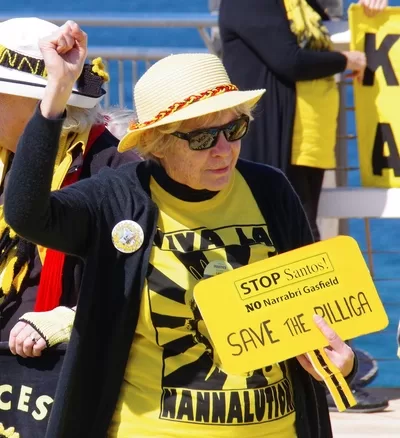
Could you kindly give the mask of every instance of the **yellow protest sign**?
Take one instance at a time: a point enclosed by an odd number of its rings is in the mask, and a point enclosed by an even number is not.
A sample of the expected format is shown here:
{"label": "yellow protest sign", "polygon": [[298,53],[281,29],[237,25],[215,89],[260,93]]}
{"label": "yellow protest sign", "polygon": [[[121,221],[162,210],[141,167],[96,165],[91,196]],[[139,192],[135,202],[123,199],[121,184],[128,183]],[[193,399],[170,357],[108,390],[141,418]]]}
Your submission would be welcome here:
{"label": "yellow protest sign", "polygon": [[361,180],[362,186],[377,187],[400,187],[400,129],[398,104],[400,97],[400,7],[388,7],[374,17],[367,17],[360,5],[352,4],[349,10],[349,21],[351,37],[351,50],[365,51],[367,58],[367,67],[362,84],[354,80],[354,94]]}
{"label": "yellow protest sign", "polygon": [[352,237],[339,236],[332,239],[320,242],[227,272],[199,282],[194,289],[194,296],[224,369],[232,373],[246,373],[328,345],[327,341],[312,321],[314,313],[323,316],[340,337],[345,340],[383,329],[389,324],[387,316],[357,243]]}

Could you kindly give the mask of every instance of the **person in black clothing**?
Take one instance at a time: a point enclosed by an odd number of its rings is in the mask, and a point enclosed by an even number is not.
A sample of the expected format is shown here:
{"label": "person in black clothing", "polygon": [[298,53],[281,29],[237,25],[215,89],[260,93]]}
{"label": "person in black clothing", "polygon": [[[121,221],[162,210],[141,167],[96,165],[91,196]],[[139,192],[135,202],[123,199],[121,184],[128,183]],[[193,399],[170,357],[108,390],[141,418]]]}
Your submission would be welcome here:
{"label": "person in black clothing", "polygon": [[[318,206],[325,170],[335,168],[336,125],[339,106],[339,95],[333,75],[348,70],[353,71],[349,75],[359,80],[363,77],[366,61],[365,54],[358,52],[341,52],[333,51],[328,33],[321,21],[330,19],[316,0],[249,0],[244,8],[241,0],[221,0],[219,22],[222,44],[223,62],[233,81],[242,89],[265,88],[269,91],[261,98],[252,128],[244,141],[241,156],[250,160],[275,166],[284,171],[300,198],[310,223],[315,240],[321,239],[317,224]],[[352,411],[377,411],[387,408],[387,400],[378,400],[355,386],[354,390],[359,403]],[[361,2],[368,15],[382,9],[383,1],[373,2],[366,0]],[[366,354],[361,353],[362,364],[367,359],[369,371],[376,368]],[[336,408],[329,395],[330,408]]]}
{"label": "person in black clothing", "polygon": [[278,167],[286,173],[300,197],[310,222],[315,238],[320,239],[316,221],[318,202],[325,168],[335,168],[334,150],[338,109],[338,93],[333,75],[349,69],[362,78],[366,62],[365,54],[358,52],[336,52],[331,50],[330,38],[319,20],[328,18],[315,1],[310,0],[310,5],[303,0],[250,0],[245,8],[240,0],[221,0],[219,23],[223,49],[223,62],[234,82],[244,89],[263,87],[270,91],[262,97],[255,117],[255,121],[240,155],[244,158]]}
{"label": "person in black clothing", "polygon": [[[193,288],[204,276],[217,274],[216,265],[232,269],[314,242],[308,223],[298,198],[282,172],[271,167],[238,160],[241,139],[245,136],[251,117],[251,110],[265,90],[240,91],[230,80],[220,60],[212,54],[183,54],[169,56],[154,64],[135,85],[135,101],[138,117],[119,144],[121,152],[136,147],[147,160],[104,171],[95,176],[57,191],[50,191],[51,174],[61,127],[69,94],[86,58],[86,36],[75,22],[67,22],[57,34],[40,43],[50,78],[43,99],[21,137],[13,164],[5,199],[5,217],[17,232],[34,242],[84,258],[85,266],[75,320],[46,434],[47,438],[76,437],[201,437],[205,436],[328,438],[332,435],[324,391],[317,374],[304,355],[243,375],[226,374],[216,353],[193,297]],[[331,346],[325,352],[348,379],[357,370],[354,353],[321,318],[315,321]],[[45,336],[49,331],[49,313],[27,314],[22,319]],[[25,204],[28,214],[20,208]]]}
{"label": "person in black clothing", "polygon": [[[106,127],[106,123],[111,123],[111,129],[116,129],[116,113],[113,109],[108,116],[105,111],[100,109],[99,104],[105,93],[101,86],[109,77],[98,60],[93,66],[86,65],[84,73],[88,77],[80,80],[81,86],[75,90],[68,103],[69,113],[63,127],[54,175],[53,188],[58,188],[78,179],[83,179],[96,174],[104,167],[117,167],[127,162],[140,160],[138,155],[132,151],[122,154],[117,151],[118,140]],[[2,56],[0,63],[0,98],[3,114],[1,121],[0,155],[1,165],[1,205],[3,204],[4,192],[8,177],[8,173],[17,145],[17,141],[43,93],[47,80],[41,76],[25,69],[18,70],[16,66],[27,62],[44,64],[38,44],[40,38],[58,30],[58,26],[46,21],[33,18],[17,18],[0,23],[0,43],[9,56]],[[35,308],[39,310],[49,310],[61,303],[70,307],[76,304],[81,264],[76,258],[64,260],[63,289],[55,292],[56,286],[44,275],[41,281],[42,265],[46,266],[46,272],[55,267],[53,254],[47,258],[44,249],[36,248],[14,234],[5,221],[1,206],[1,228],[0,247],[2,256],[0,292],[0,341],[8,341],[11,330],[22,314]],[[14,257],[13,247],[17,248],[19,269],[15,269],[14,264],[7,261]],[[14,57],[19,62],[9,63],[10,57]],[[52,299],[49,295],[57,295],[58,292],[63,294]],[[31,57],[23,56],[28,51]],[[38,299],[39,282],[40,283],[40,295]]]}
{"label": "person in black clothing", "polygon": [[[4,218],[3,205],[4,195],[8,182],[9,172],[17,146],[17,142],[43,94],[47,82],[43,59],[38,46],[39,39],[59,29],[55,24],[35,18],[16,18],[0,23],[0,43],[2,55],[0,61],[0,99],[1,107],[0,130],[0,181],[1,185],[0,200],[0,343],[8,345],[11,332],[21,316],[30,311],[44,311],[58,308],[61,314],[74,314],[70,307],[76,305],[83,264],[80,259],[49,250],[42,246],[37,246],[17,235]],[[88,178],[96,174],[104,167],[115,167],[140,158],[132,151],[122,154],[117,151],[118,140],[107,130],[104,115],[98,104],[105,93],[101,85],[109,78],[99,59],[85,66],[83,75],[68,102],[68,115],[62,128],[51,188],[57,189],[74,181]],[[39,355],[44,342],[32,329],[19,352],[22,356],[32,352]],[[13,402],[15,409],[7,410],[0,415],[0,421],[4,421],[14,414],[22,418],[26,413],[17,410],[17,405]],[[35,423],[41,426],[45,421],[31,423],[28,429],[30,438],[36,436]],[[6,374],[0,372],[0,386],[16,382],[9,382]],[[36,391],[38,385],[25,383]],[[13,422],[8,425],[16,427],[18,422]],[[38,386],[45,387],[45,381]]]}

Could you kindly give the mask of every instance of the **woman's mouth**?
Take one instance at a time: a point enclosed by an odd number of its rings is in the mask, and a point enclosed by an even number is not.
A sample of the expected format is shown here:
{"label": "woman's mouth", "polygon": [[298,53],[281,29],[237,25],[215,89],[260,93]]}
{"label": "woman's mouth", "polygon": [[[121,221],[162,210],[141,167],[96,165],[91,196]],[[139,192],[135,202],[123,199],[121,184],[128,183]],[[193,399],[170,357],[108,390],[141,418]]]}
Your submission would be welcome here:
{"label": "woman's mouth", "polygon": [[231,166],[225,166],[227,167],[222,167],[215,169],[210,169],[211,172],[215,174],[223,174],[229,171],[230,167]]}

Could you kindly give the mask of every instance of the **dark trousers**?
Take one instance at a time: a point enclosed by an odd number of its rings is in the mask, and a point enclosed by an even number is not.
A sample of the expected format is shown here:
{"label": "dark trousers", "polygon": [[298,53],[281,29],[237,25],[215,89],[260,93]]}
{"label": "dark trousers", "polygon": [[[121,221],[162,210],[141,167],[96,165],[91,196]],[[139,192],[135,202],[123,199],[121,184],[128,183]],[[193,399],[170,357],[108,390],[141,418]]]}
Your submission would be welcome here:
{"label": "dark trousers", "polygon": [[305,166],[289,165],[286,174],[293,187],[297,193],[301,201],[306,214],[308,218],[315,241],[320,241],[320,235],[316,220],[318,211],[319,200],[324,176],[324,169],[309,167]]}

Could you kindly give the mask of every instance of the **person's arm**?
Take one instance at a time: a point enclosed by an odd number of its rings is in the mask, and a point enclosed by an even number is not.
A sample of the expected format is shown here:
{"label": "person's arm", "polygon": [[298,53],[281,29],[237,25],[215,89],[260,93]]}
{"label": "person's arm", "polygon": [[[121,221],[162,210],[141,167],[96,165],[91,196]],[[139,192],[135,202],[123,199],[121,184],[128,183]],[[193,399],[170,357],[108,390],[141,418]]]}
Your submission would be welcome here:
{"label": "person's arm", "polygon": [[39,44],[45,63],[48,75],[43,98],[20,139],[13,162],[7,187],[5,191],[4,212],[6,221],[15,232],[32,242],[70,254],[84,256],[88,247],[89,231],[96,228],[96,216],[97,208],[102,201],[101,184],[96,184],[95,178],[82,181],[62,190],[51,192],[51,183],[65,108],[75,82],[81,74],[87,54],[87,36],[76,23],[68,21],[54,34],[41,40]]}
{"label": "person's arm", "polygon": [[245,6],[242,0],[223,0],[221,5],[220,16],[221,35],[225,43],[229,43],[229,38],[234,38],[236,34],[275,74],[293,82],[323,78],[342,72],[346,69],[347,59],[345,55],[339,52],[331,51],[321,52],[300,48],[295,36],[291,31],[282,0],[247,0]]}
{"label": "person's arm", "polygon": [[11,352],[22,357],[37,357],[41,356],[43,350],[64,342],[68,342],[70,338],[75,317],[76,306],[70,308],[63,306],[59,306],[49,311],[41,312],[28,312],[21,316],[18,323],[14,326],[10,333],[9,340],[9,347]]}
{"label": "person's arm", "polygon": [[327,10],[324,10],[322,6],[319,2],[318,0],[307,0],[308,4],[318,13],[323,21],[328,21],[331,19],[329,15],[328,14]]}
{"label": "person's arm", "polygon": [[100,186],[90,180],[86,180],[62,190],[51,192],[51,184],[55,160],[58,148],[58,142],[63,119],[55,119],[51,120],[44,118],[38,107],[20,139],[12,166],[5,194],[4,210],[6,221],[14,231],[26,239],[40,245],[62,251],[69,254],[84,256],[87,248],[88,238],[88,230],[94,229],[94,212],[96,203],[100,202]]}

